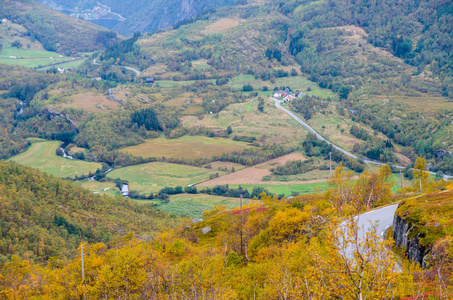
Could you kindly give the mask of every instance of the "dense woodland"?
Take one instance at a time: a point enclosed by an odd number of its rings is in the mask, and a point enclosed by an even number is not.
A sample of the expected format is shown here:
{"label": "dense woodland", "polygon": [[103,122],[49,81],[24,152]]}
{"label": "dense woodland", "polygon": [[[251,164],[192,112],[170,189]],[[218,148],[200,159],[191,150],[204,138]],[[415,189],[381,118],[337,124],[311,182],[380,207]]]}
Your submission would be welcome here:
{"label": "dense woodland", "polygon": [[72,182],[58,179],[36,170],[13,163],[0,162],[0,263],[3,264],[13,257],[39,262],[46,261],[51,257],[72,257],[79,244],[83,242],[95,243],[100,242],[109,243],[133,230],[139,236],[151,236],[156,232],[171,225],[177,219],[162,212],[158,211],[151,205],[140,205],[132,203],[128,199],[94,195],[89,191],[79,187]]}
{"label": "dense woodland", "polygon": [[[231,162],[251,166],[296,151],[283,145],[259,145],[255,136],[242,136],[226,126],[215,130],[201,126],[183,127],[183,116],[216,118],[229,104],[245,102],[263,95],[251,84],[228,85],[236,75],[253,75],[255,80],[273,83],[302,73],[320,86],[332,90],[336,96],[327,98],[308,96],[293,101],[290,108],[308,120],[333,108],[335,113],[357,122],[347,131],[360,141],[352,150],[358,154],[392,164],[398,161],[396,150],[413,162],[403,172],[415,182],[394,195],[390,167],[386,166],[371,174],[367,173],[362,159],[353,160],[310,133],[299,146],[310,157],[330,158],[341,164],[328,179],[329,188],[325,193],[287,198],[282,195],[272,195],[261,186],[250,190],[220,185],[211,188],[165,187],[155,194],[145,195],[131,191],[131,197],[169,200],[169,195],[202,193],[215,196],[255,198],[243,213],[243,239],[240,243],[240,211],[218,207],[205,213],[202,220],[183,220],[156,210],[152,204],[138,205],[126,199],[95,195],[77,185],[13,163],[0,162],[0,298],[125,299],[414,299],[452,299],[451,276],[453,270],[451,216],[449,212],[452,186],[439,178],[432,178],[424,171],[431,162],[433,171],[453,172],[453,158],[447,150],[451,149],[453,113],[446,109],[424,114],[397,100],[400,96],[420,98],[435,96],[443,100],[452,99],[452,4],[447,1],[358,1],[330,0],[323,2],[307,0],[274,1],[248,6],[246,1],[238,1],[239,6],[211,11],[179,24],[162,35],[138,34],[121,42],[116,34],[51,11],[29,0],[0,2],[0,9],[6,16],[28,29],[23,34],[41,42],[46,49],[66,53],[99,50],[76,73],[58,74],[56,69],[39,73],[25,68],[0,65],[0,158],[7,158],[25,150],[29,145],[28,136],[52,139],[86,149],[88,155],[78,157],[106,163],[103,169],[161,160],[199,166],[215,161]],[[402,199],[398,213],[411,227],[410,237],[417,237],[431,255],[426,257],[426,270],[405,260],[405,249],[393,249],[402,263],[402,272],[396,271],[391,236],[384,244],[372,233],[358,246],[358,230],[353,223],[339,229],[339,224],[348,217]],[[251,143],[254,147],[212,157],[192,160],[136,157],[118,151],[123,147],[137,145],[161,134],[171,139],[188,134],[226,137]],[[115,108],[97,112],[66,106],[72,95],[90,92],[116,100]],[[271,170],[275,176],[297,174],[315,169],[313,160],[288,162]],[[220,17],[241,18],[238,26],[222,33],[200,34],[201,29]],[[151,66],[159,69],[154,86],[143,85],[143,79],[123,66],[137,67],[142,71]],[[158,84],[163,80],[196,80],[185,86],[169,88]],[[268,104],[259,97],[256,115],[265,116]],[[81,275],[80,244],[85,248],[85,280]],[[198,1],[194,12],[209,7],[204,1]],[[352,265],[345,257],[351,248],[354,254]],[[166,13],[175,15],[179,7],[173,6]],[[133,10],[143,3],[135,2],[126,9]],[[123,31],[137,28],[123,23]],[[126,3],[110,0],[112,7]],[[94,177],[100,180],[103,175],[100,169]],[[116,183],[119,188],[124,182],[119,178]],[[229,0],[215,4],[233,4]],[[137,16],[147,15],[143,9]]]}

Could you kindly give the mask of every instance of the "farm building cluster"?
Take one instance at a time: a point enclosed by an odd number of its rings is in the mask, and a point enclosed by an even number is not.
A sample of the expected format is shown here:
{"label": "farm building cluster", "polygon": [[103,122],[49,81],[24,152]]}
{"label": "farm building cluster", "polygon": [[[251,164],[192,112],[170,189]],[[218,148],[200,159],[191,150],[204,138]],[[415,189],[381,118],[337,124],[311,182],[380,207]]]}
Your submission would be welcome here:
{"label": "farm building cluster", "polygon": [[[283,101],[284,102],[290,102],[295,99],[297,98],[301,98],[306,94],[302,92],[292,93],[288,90],[282,91],[281,89],[280,91],[276,91],[273,95],[273,97],[277,98],[281,98]],[[311,97],[310,95],[309,97]]]}

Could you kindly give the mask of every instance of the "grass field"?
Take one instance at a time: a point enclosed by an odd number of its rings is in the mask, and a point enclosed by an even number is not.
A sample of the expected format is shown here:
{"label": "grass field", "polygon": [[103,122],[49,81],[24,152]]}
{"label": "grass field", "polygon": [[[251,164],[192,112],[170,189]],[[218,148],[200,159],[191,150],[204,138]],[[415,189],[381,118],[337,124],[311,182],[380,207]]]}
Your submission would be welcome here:
{"label": "grass field", "polygon": [[220,155],[224,152],[230,152],[244,149],[249,145],[246,143],[223,138],[211,138],[203,136],[185,136],[175,139],[168,139],[164,137],[160,137],[155,139],[151,139],[142,144],[122,149],[121,152],[127,152],[135,156],[152,157],[181,158],[192,159],[208,157],[208,158],[216,155]]}
{"label": "grass field", "polygon": [[224,32],[231,28],[236,27],[242,21],[238,19],[222,18],[213,23],[206,26],[204,30],[200,32],[206,35],[220,33]]}
{"label": "grass field", "polygon": [[34,142],[27,151],[11,158],[10,160],[28,166],[33,167],[58,177],[69,177],[74,178],[75,176],[88,175],[90,171],[94,173],[97,169],[102,167],[102,164],[75,160],[66,159],[56,155],[56,149],[60,146],[60,141],[46,141],[44,142]]}
{"label": "grass field", "polygon": [[195,82],[202,81],[210,82],[214,84],[215,84],[216,80],[214,79],[208,79],[204,80],[191,80],[181,81],[165,80],[161,80],[157,81],[158,85],[161,87],[171,87],[186,86],[194,84]]}
{"label": "grass field", "polygon": [[[27,49],[12,47],[11,45],[11,41],[5,40],[4,39],[2,51],[0,53],[0,63],[12,65],[19,65],[32,68],[40,66],[44,66],[48,65],[67,61],[72,59],[71,58],[63,56],[55,52],[48,51],[44,50],[34,49]],[[14,38],[11,39],[18,40],[14,36]],[[28,40],[27,44],[31,43]],[[26,41],[22,40],[22,42],[26,42]],[[34,45],[35,48],[38,45]],[[0,31],[0,36],[2,35]]]}
{"label": "grass field", "polygon": [[3,50],[0,52],[0,56],[8,56],[6,57],[14,56],[18,58],[23,58],[40,57],[51,58],[49,57],[56,58],[63,58],[63,56],[60,57],[60,54],[53,52],[43,50],[21,49],[16,48],[16,47],[7,46],[1,49]]}
{"label": "grass field", "polygon": [[[76,68],[83,64],[85,61],[85,59],[80,59],[82,60],[70,61],[66,63],[63,63],[56,66],[54,67],[61,68],[66,68],[64,69],[72,68]],[[53,67],[52,66],[48,67],[42,68],[42,70],[47,70]]]}
{"label": "grass field", "polygon": [[62,107],[71,106],[91,112],[105,112],[109,110],[115,110],[119,108],[119,104],[117,102],[109,100],[103,95],[91,93],[81,93],[70,96],[72,102],[64,105]]}
{"label": "grass field", "polygon": [[[435,113],[442,109],[446,109],[451,110],[453,107],[453,102],[446,98],[437,96],[427,95],[417,97],[403,96],[393,96],[391,97],[393,100],[407,104],[415,111],[420,112],[426,114],[433,117]],[[381,103],[388,96],[375,96],[371,100]]]}
{"label": "grass field", "polygon": [[224,172],[191,166],[159,162],[154,162],[152,163],[144,164],[121,168],[112,171],[107,174],[107,177],[113,179],[120,178],[128,181],[130,190],[137,191],[141,193],[147,193],[156,192],[165,187],[185,186],[209,179],[210,174],[220,173],[221,176]]}
{"label": "grass field", "polygon": [[70,58],[51,58],[53,59],[48,58],[26,59],[16,59],[4,58],[0,58],[0,63],[11,65],[18,65],[31,68],[39,67],[57,63],[64,62],[68,60],[70,60]]}
{"label": "grass field", "polygon": [[86,188],[90,190],[94,193],[104,195],[102,194],[106,194],[112,196],[121,196],[121,192],[119,190],[113,182],[100,182],[93,180],[91,181],[86,180],[82,181],[77,181],[78,184],[82,187]]}
{"label": "grass field", "polygon": [[[326,89],[322,89],[314,82],[309,81],[306,77],[300,76],[292,76],[277,78],[275,83],[271,83],[270,81],[262,81],[261,79],[257,79],[252,75],[238,75],[240,76],[233,77],[230,82],[229,85],[233,88],[240,90],[242,89],[244,85],[249,84],[253,86],[255,90],[260,90],[266,86],[271,91],[273,91],[274,87],[288,86],[294,91],[300,91],[305,92],[311,95],[317,96],[321,96],[325,97],[334,95],[332,92]],[[307,91],[307,87],[311,87],[311,91]],[[267,94],[272,92],[266,92]]]}
{"label": "grass field", "polygon": [[[330,187],[327,182],[320,182],[316,183],[297,184],[279,185],[274,185],[258,184],[260,185],[252,184],[244,184],[239,186],[245,188],[251,192],[252,192],[253,187],[257,186],[262,187],[266,189],[270,192],[278,195],[283,193],[287,197],[296,194],[311,194],[321,192],[326,190]],[[233,188],[238,188],[239,185],[229,185]]]}
{"label": "grass field", "polygon": [[232,135],[255,137],[260,143],[268,145],[284,143],[287,146],[298,146],[305,138],[307,131],[293,119],[284,112],[276,108],[273,102],[269,98],[265,97],[265,106],[264,113],[257,111],[258,101],[256,98],[250,102],[232,104],[222,110],[217,116],[211,115],[207,115],[201,120],[194,116],[185,116],[180,119],[185,127],[198,126],[202,126],[213,129],[224,130],[230,125],[233,131]]}
{"label": "grass field", "polygon": [[[202,194],[180,194],[178,195],[174,195],[170,197],[170,203],[158,204],[157,209],[170,213],[173,213],[179,215],[188,216],[192,218],[202,217],[204,211],[212,210],[215,206],[222,205],[226,206],[229,210],[240,206],[240,198],[234,198],[214,196]],[[250,203],[250,199],[243,199],[243,204],[246,205]],[[138,200],[134,200],[140,203],[154,202],[152,201]]]}

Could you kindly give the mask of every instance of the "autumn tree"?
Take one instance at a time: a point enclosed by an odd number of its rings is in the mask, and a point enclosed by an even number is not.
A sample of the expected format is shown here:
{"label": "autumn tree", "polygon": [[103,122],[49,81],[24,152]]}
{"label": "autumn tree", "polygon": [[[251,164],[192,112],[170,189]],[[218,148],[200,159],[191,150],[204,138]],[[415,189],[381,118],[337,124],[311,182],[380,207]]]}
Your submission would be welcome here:
{"label": "autumn tree", "polygon": [[[429,173],[425,171],[426,166],[426,162],[424,158],[417,157],[414,167],[413,173],[414,179],[419,181],[419,187],[421,192],[424,186],[425,187],[426,187],[428,182],[429,177]],[[415,187],[416,182],[413,186]]]}

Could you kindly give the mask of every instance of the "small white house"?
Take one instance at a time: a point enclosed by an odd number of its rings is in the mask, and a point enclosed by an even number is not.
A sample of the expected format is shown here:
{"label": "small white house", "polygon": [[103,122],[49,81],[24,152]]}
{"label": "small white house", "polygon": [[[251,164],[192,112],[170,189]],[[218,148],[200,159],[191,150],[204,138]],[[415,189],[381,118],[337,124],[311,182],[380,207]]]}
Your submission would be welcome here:
{"label": "small white house", "polygon": [[57,72],[64,73],[65,71],[65,69],[64,68],[60,68],[60,66],[57,70],[59,71]]}
{"label": "small white house", "polygon": [[8,21],[6,18],[3,18],[2,20],[2,24],[3,24],[7,25]]}

